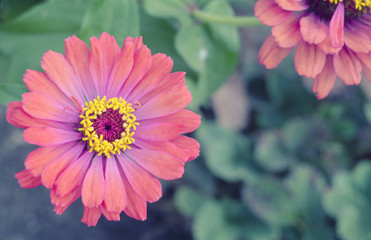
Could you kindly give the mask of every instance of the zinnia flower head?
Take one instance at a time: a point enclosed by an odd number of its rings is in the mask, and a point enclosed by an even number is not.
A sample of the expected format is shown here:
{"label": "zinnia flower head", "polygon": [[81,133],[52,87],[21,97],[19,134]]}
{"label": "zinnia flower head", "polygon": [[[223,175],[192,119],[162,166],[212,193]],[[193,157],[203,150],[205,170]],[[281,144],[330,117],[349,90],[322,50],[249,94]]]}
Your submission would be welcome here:
{"label": "zinnia flower head", "polygon": [[255,14],[262,23],[272,27],[272,33],[265,41],[260,50],[259,55],[260,62],[268,68],[274,68],[296,47],[294,56],[295,68],[299,75],[314,78],[313,90],[319,99],[326,97],[333,87],[337,76],[347,85],[359,84],[361,80],[361,71],[370,82],[371,80],[371,0],[365,0],[258,0],[255,6]]}
{"label": "zinnia flower head", "polygon": [[151,55],[151,51],[142,42],[142,38],[126,38],[122,50],[113,37],[104,32],[99,39],[94,37],[90,38],[91,50],[81,40],[74,36],[65,40],[65,55],[51,51],[46,52],[42,59],[41,65],[45,73],[29,70],[24,76],[24,81],[30,92],[23,94],[22,101],[9,103],[6,117],[9,123],[21,128],[25,128],[23,137],[26,142],[41,146],[28,155],[25,161],[25,170],[15,174],[21,187],[28,188],[43,185],[50,189],[50,196],[56,213],[61,214],[80,196],[84,207],[83,222],[90,226],[95,225],[102,214],[109,220],[119,220],[122,210],[130,217],[142,220],[146,219],[146,202],[155,202],[161,197],[162,191],[159,179],[175,179],[182,176],[185,162],[196,158],[199,154],[199,143],[194,139],[180,134],[187,133],[197,129],[200,123],[200,116],[184,108],[191,102],[191,95],[185,84],[185,72],[170,73],[173,65],[171,58],[163,54]]}

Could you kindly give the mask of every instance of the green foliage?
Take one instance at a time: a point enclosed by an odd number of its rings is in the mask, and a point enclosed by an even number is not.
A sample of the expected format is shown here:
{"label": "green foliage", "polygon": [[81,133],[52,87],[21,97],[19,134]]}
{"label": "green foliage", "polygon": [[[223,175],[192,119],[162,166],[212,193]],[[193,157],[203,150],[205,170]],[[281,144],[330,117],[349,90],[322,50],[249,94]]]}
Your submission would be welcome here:
{"label": "green foliage", "polygon": [[[371,163],[359,160],[371,157],[371,104],[364,93],[355,87],[348,87],[321,101],[316,99],[310,89],[311,80],[302,80],[295,71],[292,56],[287,57],[274,71],[258,66],[257,52],[268,32],[261,28],[241,29],[228,25],[199,21],[191,12],[196,9],[215,15],[226,17],[253,13],[253,7],[256,1],[230,0],[63,0],[38,1],[6,0],[0,13],[0,103],[4,105],[12,101],[20,101],[22,93],[27,91],[22,81],[22,76],[28,68],[42,71],[40,64],[43,53],[49,50],[64,53],[64,39],[75,34],[89,44],[90,36],[98,36],[104,31],[114,35],[120,46],[127,36],[143,36],[144,43],[155,53],[165,53],[174,60],[174,71],[186,71],[186,84],[194,97],[188,108],[202,114],[202,125],[194,135],[201,144],[200,158],[186,165],[186,170],[180,186],[175,190],[174,205],[191,223],[193,237],[198,240],[218,239],[255,240],[333,240],[337,239],[352,240],[371,239]],[[233,75],[245,80],[249,107],[246,127],[237,131],[231,131],[216,121],[212,109],[216,103],[210,100],[214,92]],[[225,100],[240,104],[232,94]]]}
{"label": "green foliage", "polygon": [[333,185],[330,191],[327,192],[323,200],[323,204],[327,212],[337,220],[337,225],[336,227],[337,231],[342,238],[346,240],[366,240],[371,238],[371,232],[370,228],[371,222],[370,216],[371,212],[371,163],[368,161],[364,161],[357,164],[357,165],[352,172],[340,172],[335,175]]}

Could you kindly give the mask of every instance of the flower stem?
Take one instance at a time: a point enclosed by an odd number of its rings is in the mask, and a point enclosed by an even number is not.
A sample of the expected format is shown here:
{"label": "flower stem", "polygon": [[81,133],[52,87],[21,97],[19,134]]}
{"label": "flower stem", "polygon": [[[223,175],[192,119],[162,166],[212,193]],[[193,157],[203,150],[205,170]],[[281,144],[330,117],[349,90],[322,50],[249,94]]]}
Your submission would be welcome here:
{"label": "flower stem", "polygon": [[232,17],[226,16],[216,15],[212,13],[203,11],[198,9],[196,9],[192,11],[193,16],[197,19],[203,22],[214,23],[220,24],[231,25],[239,27],[251,27],[263,25],[255,16],[230,16]]}

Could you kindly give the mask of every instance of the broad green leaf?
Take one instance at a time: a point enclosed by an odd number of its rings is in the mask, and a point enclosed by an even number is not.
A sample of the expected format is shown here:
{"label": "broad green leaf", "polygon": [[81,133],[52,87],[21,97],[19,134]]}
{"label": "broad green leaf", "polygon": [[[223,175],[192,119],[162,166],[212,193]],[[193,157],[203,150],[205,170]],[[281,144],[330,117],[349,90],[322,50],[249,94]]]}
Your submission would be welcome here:
{"label": "broad green leaf", "polygon": [[371,171],[371,163],[368,161],[363,161],[358,164],[351,173],[347,172],[341,172],[335,175],[333,179],[333,186],[331,190],[327,192],[323,200],[323,205],[327,212],[337,220],[337,224],[336,226],[337,232],[344,240],[367,240],[371,239],[371,231],[369,226],[371,225],[371,197],[370,193],[371,183],[370,179]]}
{"label": "broad green leaf", "polygon": [[221,203],[212,199],[208,201],[201,206],[195,217],[193,225],[193,235],[196,240],[226,240],[224,239],[232,240],[236,239],[255,240],[273,240],[277,239],[277,232],[273,230],[252,215],[248,208],[239,202],[228,199],[222,199]]}
{"label": "broad green leaf", "polygon": [[175,40],[175,45],[176,49],[181,56],[188,65],[195,71],[200,72],[203,70],[204,66],[205,58],[206,60],[208,54],[208,50],[205,41],[206,36],[204,30],[201,25],[195,25],[190,20],[186,26],[182,26],[176,35]]}
{"label": "broad green leaf", "polygon": [[198,137],[201,143],[203,153],[204,153],[207,166],[215,175],[227,181],[236,181],[244,178],[249,175],[249,171],[247,167],[247,164],[249,160],[250,148],[250,141],[245,137],[233,132],[229,131],[211,123],[206,123],[204,122],[202,127],[197,131]]}
{"label": "broad green leaf", "polygon": [[135,0],[94,0],[91,4],[86,13],[83,20],[80,32],[79,37],[85,40],[94,35],[99,36],[102,32],[106,32],[112,35],[114,35],[118,43],[122,44],[126,36],[130,36],[135,37],[139,35],[139,15],[137,3]]}
{"label": "broad green leaf", "polygon": [[58,0],[46,2],[36,5],[16,18],[0,26],[0,31],[4,31],[16,33],[72,33],[77,31],[80,27],[82,18],[85,11],[86,7],[90,1],[88,0]]}
{"label": "broad green leaf", "polygon": [[265,131],[257,140],[256,147],[254,153],[254,155],[259,164],[266,168],[267,170],[274,171],[281,171],[286,169],[289,165],[295,161],[294,157],[288,151],[284,145],[279,133],[280,132],[276,132],[270,131],[271,132]]}
{"label": "broad green leaf", "polygon": [[[226,47],[229,51],[234,52],[239,51],[240,46],[239,35],[237,27],[220,24],[215,24],[207,23],[210,27],[213,38],[214,40],[219,42]],[[235,15],[233,9],[227,1],[223,0],[217,0],[209,2],[203,10],[217,15],[226,16],[230,17]]]}
{"label": "broad green leaf", "polygon": [[236,226],[230,225],[226,222],[223,209],[223,206],[219,203],[215,201],[209,201],[202,205],[202,206],[196,215],[193,226],[193,235],[196,240],[226,240],[224,239],[232,240],[237,239],[239,234]]}
{"label": "broad green leaf", "polygon": [[247,203],[250,208],[259,218],[263,220],[270,225],[280,227],[288,226],[294,223],[295,219],[295,209],[290,198],[288,190],[276,179],[267,176],[265,177],[261,177],[255,181],[246,185],[244,193],[244,197]]}
{"label": "broad green leaf", "polygon": [[180,20],[184,19],[188,19],[190,18],[189,13],[189,8],[193,6],[194,4],[194,0],[176,0],[178,1],[170,0],[144,0],[143,2],[143,6],[146,12],[152,16],[157,17],[170,17],[175,18]]}
{"label": "broad green leaf", "polygon": [[174,198],[175,204],[177,208],[182,214],[187,216],[192,217],[197,213],[199,209],[202,205],[207,199],[206,196],[204,196],[192,189],[192,188],[184,186],[181,186],[176,190]]}

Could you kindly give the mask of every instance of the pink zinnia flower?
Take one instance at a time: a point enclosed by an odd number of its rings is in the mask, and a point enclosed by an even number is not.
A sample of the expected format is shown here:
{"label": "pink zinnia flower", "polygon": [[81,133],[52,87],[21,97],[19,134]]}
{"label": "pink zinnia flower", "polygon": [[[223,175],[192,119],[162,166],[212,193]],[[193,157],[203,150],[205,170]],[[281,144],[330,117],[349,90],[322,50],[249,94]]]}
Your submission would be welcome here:
{"label": "pink zinnia flower", "polygon": [[51,51],[44,53],[41,65],[45,73],[29,70],[24,76],[24,81],[30,92],[23,94],[22,101],[9,103],[6,117],[9,123],[21,128],[25,128],[23,137],[26,142],[42,146],[29,154],[25,161],[25,170],[15,174],[21,187],[28,188],[43,185],[50,189],[51,201],[57,214],[62,214],[70,204],[80,197],[84,207],[83,222],[90,226],[95,226],[102,213],[108,220],[119,220],[122,210],[130,217],[142,220],[146,219],[146,203],[158,201],[162,194],[161,184],[158,178],[167,180],[180,178],[184,171],[184,163],[199,156],[199,145],[197,141],[181,134],[193,131],[200,125],[200,116],[184,108],[190,103],[192,97],[185,84],[185,72],[170,73],[173,65],[171,58],[163,54],[151,55],[151,51],[142,42],[142,38],[126,38],[122,50],[113,37],[104,32],[99,39],[94,37],[90,38],[91,50],[81,40],[74,36],[65,40],[65,55]]}
{"label": "pink zinnia flower", "polygon": [[359,84],[361,80],[361,72],[371,82],[371,29],[370,0],[330,0],[258,0],[255,6],[255,14],[262,23],[272,27],[272,33],[266,40],[260,49],[259,56],[260,62],[268,68],[274,68],[296,47],[294,56],[295,68],[299,75],[306,76],[314,79],[313,90],[319,99],[326,97],[333,87],[337,76],[347,85]]}

